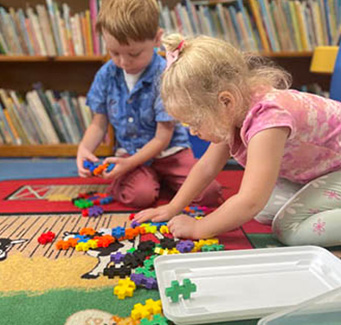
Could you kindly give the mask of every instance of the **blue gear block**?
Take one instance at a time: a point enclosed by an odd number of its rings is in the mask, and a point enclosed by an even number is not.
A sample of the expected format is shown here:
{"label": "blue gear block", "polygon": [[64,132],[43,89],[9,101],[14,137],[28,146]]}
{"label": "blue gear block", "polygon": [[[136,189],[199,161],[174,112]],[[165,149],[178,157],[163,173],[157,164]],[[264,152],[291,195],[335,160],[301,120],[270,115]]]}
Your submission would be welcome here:
{"label": "blue gear block", "polygon": [[74,237],[79,239],[78,242],[79,243],[84,242],[84,243],[88,242],[91,238],[84,235],[74,235],[76,236]]}
{"label": "blue gear block", "polygon": [[112,231],[112,236],[118,239],[119,238],[124,237],[125,235],[125,228],[123,227],[118,226],[118,227],[113,228]]}
{"label": "blue gear block", "polygon": [[110,196],[100,199],[100,204],[103,205],[111,203],[113,201],[113,197],[111,196]]}
{"label": "blue gear block", "polygon": [[106,170],[107,173],[111,172],[114,168],[116,166],[114,165],[116,164],[113,163],[109,164],[109,165]]}

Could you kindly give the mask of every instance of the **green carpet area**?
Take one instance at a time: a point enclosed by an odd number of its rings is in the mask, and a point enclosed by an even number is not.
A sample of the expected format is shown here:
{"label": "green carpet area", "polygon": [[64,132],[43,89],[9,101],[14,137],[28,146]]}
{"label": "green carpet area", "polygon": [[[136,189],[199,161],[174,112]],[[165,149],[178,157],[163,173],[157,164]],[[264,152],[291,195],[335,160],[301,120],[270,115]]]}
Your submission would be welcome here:
{"label": "green carpet area", "polygon": [[[114,295],[112,287],[108,287],[97,290],[86,291],[82,290],[66,290],[50,291],[41,295],[34,295],[28,297],[26,293],[23,293],[7,297],[1,296],[0,299],[1,324],[12,325],[35,325],[39,324],[50,325],[64,324],[68,317],[81,310],[92,309],[97,309],[105,311],[111,314],[116,314],[122,317],[128,317],[135,304],[139,303],[151,298],[155,300],[159,300],[159,293],[154,290],[139,289],[134,293],[133,297],[120,300]],[[250,325],[257,324],[257,320],[246,320],[242,321],[218,323],[233,325],[241,324]],[[45,312],[48,311],[48,316]]]}

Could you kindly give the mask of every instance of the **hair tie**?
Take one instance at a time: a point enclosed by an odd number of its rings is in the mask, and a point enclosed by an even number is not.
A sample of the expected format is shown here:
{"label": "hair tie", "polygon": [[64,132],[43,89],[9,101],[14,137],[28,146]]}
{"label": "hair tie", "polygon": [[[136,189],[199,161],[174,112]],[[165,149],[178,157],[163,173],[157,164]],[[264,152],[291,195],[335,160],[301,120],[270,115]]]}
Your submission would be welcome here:
{"label": "hair tie", "polygon": [[166,70],[169,69],[172,64],[177,60],[182,49],[184,44],[184,40],[182,40],[174,51],[167,51],[166,54],[166,60],[167,64],[166,66]]}

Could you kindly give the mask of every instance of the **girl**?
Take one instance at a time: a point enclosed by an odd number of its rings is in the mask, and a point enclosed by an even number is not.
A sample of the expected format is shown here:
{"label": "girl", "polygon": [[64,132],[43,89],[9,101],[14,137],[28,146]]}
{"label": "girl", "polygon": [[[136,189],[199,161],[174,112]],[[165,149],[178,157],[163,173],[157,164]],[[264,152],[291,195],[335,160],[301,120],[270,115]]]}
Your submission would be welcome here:
{"label": "girl", "polygon": [[[286,72],[268,63],[258,56],[243,54],[224,41],[203,36],[184,41],[180,35],[174,34],[165,39],[164,43],[167,50],[168,69],[164,72],[161,91],[165,106],[170,115],[189,126],[191,133],[211,142],[207,151],[192,169],[183,185],[171,202],[159,208],[142,211],[136,215],[137,222],[170,220],[168,224],[174,236],[197,239],[211,237],[223,232],[232,230],[255,217],[262,223],[272,223],[273,232],[282,243],[289,245],[300,245],[307,244],[330,246],[341,244],[341,103],[314,95],[289,89],[290,77]],[[215,178],[231,155],[245,168],[243,179],[238,193],[227,200],[214,212],[199,220],[180,214],[183,208]]]}

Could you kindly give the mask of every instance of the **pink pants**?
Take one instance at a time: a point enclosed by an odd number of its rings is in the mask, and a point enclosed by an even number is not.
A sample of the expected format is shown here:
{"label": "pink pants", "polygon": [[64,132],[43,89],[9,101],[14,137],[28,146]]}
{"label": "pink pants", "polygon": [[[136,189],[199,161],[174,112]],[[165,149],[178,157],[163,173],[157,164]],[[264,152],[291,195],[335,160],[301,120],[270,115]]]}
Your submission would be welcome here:
{"label": "pink pants", "polygon": [[[108,188],[108,192],[112,194],[114,199],[126,205],[141,209],[152,206],[159,197],[160,191],[160,184],[161,182],[174,192],[178,190],[184,182],[191,169],[196,162],[191,149],[185,149],[175,154],[161,159],[155,159],[151,166],[147,166],[143,165],[114,181]],[[223,203],[222,188],[218,181],[214,181],[191,203],[203,206],[217,206]]]}

